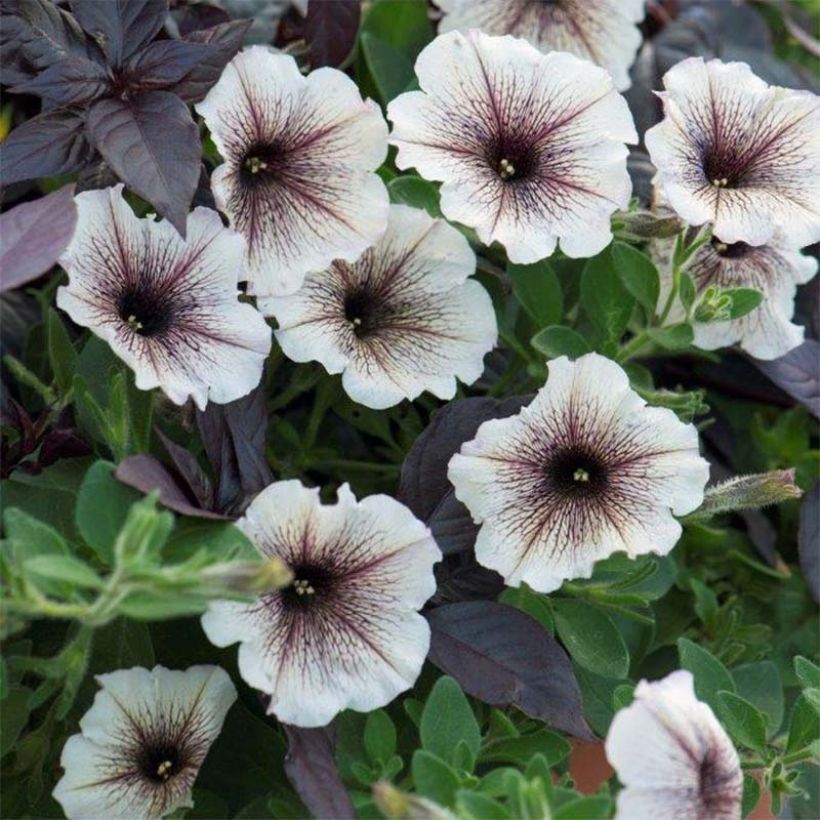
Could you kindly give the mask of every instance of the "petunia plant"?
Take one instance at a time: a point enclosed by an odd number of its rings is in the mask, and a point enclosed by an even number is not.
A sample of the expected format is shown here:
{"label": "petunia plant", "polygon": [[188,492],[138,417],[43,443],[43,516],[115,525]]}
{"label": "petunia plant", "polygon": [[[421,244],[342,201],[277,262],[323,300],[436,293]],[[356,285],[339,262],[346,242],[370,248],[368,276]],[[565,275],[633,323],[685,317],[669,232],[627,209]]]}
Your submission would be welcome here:
{"label": "petunia plant", "polygon": [[820,816],[820,667],[818,663],[820,354],[816,251],[820,238],[820,114],[811,5],[620,0],[280,0],[10,0],[2,3],[0,142],[0,336],[3,346],[0,487],[0,771],[4,817],[665,820]]}

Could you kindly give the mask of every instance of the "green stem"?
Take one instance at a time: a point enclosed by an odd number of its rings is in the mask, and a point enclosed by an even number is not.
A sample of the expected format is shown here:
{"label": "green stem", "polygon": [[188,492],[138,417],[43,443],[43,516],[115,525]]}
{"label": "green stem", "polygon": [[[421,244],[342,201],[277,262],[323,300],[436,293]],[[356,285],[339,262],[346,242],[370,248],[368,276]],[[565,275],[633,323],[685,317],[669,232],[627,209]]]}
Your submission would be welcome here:
{"label": "green stem", "polygon": [[784,756],[782,759],[783,764],[788,766],[816,757],[810,748],[806,748],[801,750],[793,752]]}
{"label": "green stem", "polygon": [[648,331],[644,330],[632,338],[619,352],[617,356],[617,361],[622,364],[630,359],[651,341]]}

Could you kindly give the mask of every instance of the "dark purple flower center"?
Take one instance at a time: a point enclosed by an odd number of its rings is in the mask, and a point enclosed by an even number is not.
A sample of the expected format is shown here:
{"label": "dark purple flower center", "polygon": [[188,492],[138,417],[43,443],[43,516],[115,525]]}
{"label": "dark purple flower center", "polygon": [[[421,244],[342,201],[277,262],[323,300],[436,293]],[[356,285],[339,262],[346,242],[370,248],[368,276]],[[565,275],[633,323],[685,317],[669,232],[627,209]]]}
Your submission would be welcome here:
{"label": "dark purple flower center", "polygon": [[703,157],[702,165],[706,179],[713,186],[717,188],[736,188],[741,187],[748,162],[733,149],[716,146],[705,149]]}
{"label": "dark purple flower center", "polygon": [[551,454],[545,467],[545,474],[552,487],[560,493],[573,497],[586,497],[600,494],[608,486],[608,469],[606,463],[597,455],[583,448],[569,447],[555,452]]}
{"label": "dark purple flower center", "polygon": [[352,326],[354,334],[359,338],[364,338],[374,333],[378,328],[384,313],[384,305],[372,289],[359,286],[347,293],[344,299],[344,314],[346,319]]}
{"label": "dark purple flower center", "polygon": [[281,592],[283,599],[287,606],[301,608],[327,601],[328,597],[333,591],[336,579],[335,575],[324,567],[313,564],[301,564],[293,567],[294,580],[291,585]]}
{"label": "dark purple flower center", "polygon": [[265,144],[259,143],[251,146],[246,152],[241,162],[240,177],[243,184],[249,187],[253,187],[266,184],[277,178],[287,167],[287,155],[285,145],[276,141]]}
{"label": "dark purple flower center", "polygon": [[141,753],[138,762],[139,770],[146,779],[158,784],[165,783],[184,768],[184,763],[179,750],[176,745],[168,742],[159,742],[148,745]]}
{"label": "dark purple flower center", "polygon": [[522,136],[511,134],[507,134],[494,139],[490,144],[487,151],[487,160],[492,170],[496,173],[505,181],[511,182],[527,179],[534,172],[537,162],[537,152],[529,140]]}
{"label": "dark purple flower center", "polygon": [[159,289],[148,286],[133,286],[124,291],[119,297],[117,304],[118,315],[135,332],[146,337],[156,336],[165,332],[171,327],[174,316],[174,306],[167,293],[162,293]]}
{"label": "dark purple flower center", "polygon": [[743,242],[731,243],[725,243],[714,236],[711,241],[711,245],[714,251],[723,258],[735,259],[744,257],[755,251],[755,248]]}

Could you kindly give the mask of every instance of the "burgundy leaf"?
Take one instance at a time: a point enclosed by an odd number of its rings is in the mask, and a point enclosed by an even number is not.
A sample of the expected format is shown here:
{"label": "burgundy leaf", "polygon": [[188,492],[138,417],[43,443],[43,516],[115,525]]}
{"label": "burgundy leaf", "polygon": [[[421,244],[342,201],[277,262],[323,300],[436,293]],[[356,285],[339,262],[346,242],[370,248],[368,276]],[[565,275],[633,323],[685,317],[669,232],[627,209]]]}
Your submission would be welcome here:
{"label": "burgundy leaf", "polygon": [[164,88],[180,81],[199,64],[209,57],[211,49],[206,45],[198,43],[191,43],[180,40],[163,40],[152,43],[129,60],[124,70],[129,82],[129,88],[147,89],[156,88]]}
{"label": "burgundy leaf", "polygon": [[454,491],[450,487],[426,521],[436,542],[444,555],[462,552],[472,549],[477,536],[479,527],[473,521],[467,509],[455,496]]}
{"label": "burgundy leaf", "polygon": [[62,459],[80,457],[92,454],[93,450],[90,446],[76,429],[59,427],[49,430],[43,437],[37,459],[38,467],[43,468],[47,467]]}
{"label": "burgundy leaf", "polygon": [[195,456],[186,449],[165,436],[160,429],[156,427],[156,434],[172,461],[178,473],[185,483],[191,495],[196,499],[200,506],[206,509],[210,509],[212,504],[212,489],[210,481],[201,468]]}
{"label": "burgundy leaf", "polygon": [[41,114],[28,120],[14,129],[0,145],[0,177],[4,186],[19,181],[56,175],[78,170],[91,158],[92,150],[85,136],[83,121],[79,114],[65,111],[57,111]]}
{"label": "burgundy leaf", "polygon": [[304,25],[304,35],[308,44],[312,67],[329,66],[340,66],[352,50],[357,34],[361,10],[361,0],[310,0]]}
{"label": "burgundy leaf", "polygon": [[475,600],[492,601],[503,591],[505,587],[502,577],[497,573],[480,565],[471,558],[470,562],[451,570],[442,562],[436,566],[437,590],[431,602],[437,605],[448,603]]}
{"label": "burgundy leaf", "polygon": [[0,250],[0,291],[18,287],[39,277],[53,266],[72,238],[77,219],[77,212],[73,197],[74,185],[69,185],[34,201],[21,204],[0,215],[0,235],[2,239]]}
{"label": "burgundy leaf", "polygon": [[102,95],[109,88],[110,80],[105,68],[100,64],[81,56],[70,56],[52,65],[34,78],[18,85],[11,90],[17,93],[28,93],[41,97],[50,107],[57,107],[75,105],[86,103]]}
{"label": "burgundy leaf", "polygon": [[118,177],[102,158],[99,158],[84,167],[79,173],[76,185],[76,193],[80,193],[84,191],[101,189],[114,186],[118,181]]}
{"label": "burgundy leaf", "polygon": [[531,616],[510,606],[489,601],[470,601],[438,607],[425,614],[432,630],[429,660],[444,672],[455,678],[467,693],[488,704],[501,707],[515,706],[529,716],[543,721],[552,727],[582,739],[594,739],[584,719],[581,694],[569,658],[557,641]]}
{"label": "burgundy leaf", "polygon": [[354,806],[346,791],[336,766],[334,755],[335,743],[335,729],[333,724],[319,728],[302,728],[282,723],[288,742],[288,750],[284,765],[286,774],[291,784],[311,814],[318,818],[333,818],[337,820],[346,820],[357,817]]}
{"label": "burgundy leaf", "polygon": [[273,476],[266,459],[265,448],[267,425],[267,415],[264,390],[261,385],[244,398],[222,405],[210,402],[204,411],[197,411],[197,422],[205,450],[216,477],[216,508],[224,512],[240,512],[253,496],[273,481]]}
{"label": "burgundy leaf", "polygon": [[111,63],[118,67],[129,57],[144,45],[152,40],[162,27],[168,13],[168,0],[103,0],[71,0],[70,6],[77,20],[85,31],[94,38]]}
{"label": "burgundy leaf", "polygon": [[193,31],[184,38],[186,42],[203,44],[211,46],[203,60],[175,85],[170,90],[190,104],[201,101],[220,76],[224,68],[241,47],[243,39],[252,21],[248,20],[241,20],[221,24],[208,29]]}
{"label": "burgundy leaf", "polygon": [[160,502],[170,509],[183,515],[208,519],[226,520],[227,517],[214,512],[196,507],[187,497],[184,490],[169,470],[153,456],[145,453],[126,457],[116,468],[115,477],[120,481],[145,493],[158,489]]}
{"label": "burgundy leaf", "polygon": [[798,543],[799,561],[802,573],[808,585],[814,601],[820,603],[820,481],[811,488],[802,501],[799,516]]}
{"label": "burgundy leaf", "polygon": [[176,19],[180,36],[185,37],[195,31],[207,29],[229,22],[231,18],[227,11],[219,6],[204,2],[199,2],[178,7],[173,11]]}
{"label": "burgundy leaf", "polygon": [[96,102],[89,111],[86,119],[89,138],[106,161],[129,188],[155,206],[158,213],[168,219],[184,237],[188,210],[198,182],[201,157],[201,146],[198,129],[185,104],[175,95],[165,91],[150,91],[130,99],[107,99]]}
{"label": "burgundy leaf", "polygon": [[49,0],[18,0],[12,6],[13,13],[3,14],[0,29],[0,49],[3,83],[11,85],[22,82],[71,55],[89,56],[88,44],[82,30],[73,17]]}
{"label": "burgundy leaf", "polygon": [[772,361],[752,360],[759,370],[790,396],[807,407],[814,416],[820,418],[820,369],[817,364],[820,360],[820,341],[808,339],[783,357]]}

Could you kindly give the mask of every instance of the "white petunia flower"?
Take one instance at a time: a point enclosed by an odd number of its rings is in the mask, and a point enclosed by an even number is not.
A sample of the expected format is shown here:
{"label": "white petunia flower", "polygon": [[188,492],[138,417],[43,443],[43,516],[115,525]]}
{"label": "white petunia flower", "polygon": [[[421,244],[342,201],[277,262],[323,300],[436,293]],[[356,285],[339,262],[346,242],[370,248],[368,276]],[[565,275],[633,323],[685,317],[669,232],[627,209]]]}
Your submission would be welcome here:
{"label": "white petunia flower", "polygon": [[657,171],[659,185],[674,210],[692,226],[712,222],[714,234],[725,243],[745,242],[756,246],[768,243],[777,232],[792,246],[801,247],[820,240],[820,98],[810,92],[771,87],[751,72],[749,65],[693,57],[680,62],[664,75],[664,119],[646,133],[646,144]]}
{"label": "white petunia flower", "polygon": [[615,714],[606,739],[606,754],[624,788],[618,795],[616,820],[736,820],[740,818],[743,780],[739,757],[731,741],[708,705],[696,699],[691,672],[680,670],[657,682],[641,681],[636,688],[634,703]]}
{"label": "white petunia flower", "polygon": [[277,318],[280,329],[274,333],[285,354],[295,362],[320,361],[330,373],[343,373],[342,386],[354,400],[371,408],[384,409],[406,398],[414,399],[427,389],[440,398],[451,399],[456,392],[456,376],[469,385],[482,375],[484,355],[494,347],[497,335],[495,313],[489,296],[477,281],[467,278],[475,271],[475,257],[465,237],[443,220],[433,219],[425,211],[401,205],[391,205],[387,233],[354,264],[335,261],[327,271],[308,275],[302,288],[295,295],[259,300],[260,310]]}
{"label": "white petunia flower", "polygon": [[645,17],[645,0],[555,0],[544,2],[529,0],[433,0],[446,13],[439,26],[439,31],[479,29],[491,35],[509,34],[523,38],[542,51],[566,51],[605,67],[612,76],[618,89],[623,90],[630,86],[629,69],[642,42],[641,34],[637,26]]}
{"label": "white petunia flower", "polygon": [[472,30],[466,36],[457,31],[439,36],[419,54],[415,69],[422,90],[404,93],[388,104],[388,115],[394,126],[390,142],[399,148],[396,163],[401,168],[415,167],[424,178],[441,181],[441,209],[446,217],[474,228],[485,245],[497,241],[505,247],[510,261],[530,264],[551,255],[559,238],[562,250],[570,257],[594,256],[611,241],[610,214],[628,205],[632,186],[626,169],[627,143],[638,140],[628,107],[605,70],[564,52],[542,53],[525,41],[508,36],[494,37]]}
{"label": "white petunia flower", "polygon": [[387,221],[388,197],[384,184],[375,172],[387,155],[387,126],[375,102],[363,101],[355,84],[341,70],[320,68],[303,77],[292,57],[256,46],[237,54],[196,110],[202,115],[225,162],[212,173],[212,187],[218,207],[227,214],[232,226],[248,240],[249,292],[259,295],[281,295],[297,291],[306,273],[326,269],[334,259],[353,261],[383,233]]}
{"label": "white petunia flower", "polygon": [[67,817],[88,820],[123,818],[135,819],[164,817],[182,806],[192,806],[191,790],[205,757],[220,731],[228,710],[236,699],[236,690],[227,673],[217,666],[194,666],[184,671],[172,671],[158,665],[152,670],[137,667],[96,676],[100,688],[93,705],[80,722],[81,733],[69,738],[62,751],[61,764],[65,772],[52,794],[60,802]]}
{"label": "white petunia flower", "polygon": [[224,404],[246,395],[260,382],[264,360],[271,348],[271,332],[262,315],[251,306],[238,301],[238,278],[242,269],[245,244],[241,236],[224,227],[216,211],[198,207],[187,218],[187,239],[183,240],[169,222],[137,218],[122,197],[122,184],[112,188],[85,192],[75,197],[79,217],[74,237],[60,261],[69,275],[69,284],[58,289],[57,304],[77,324],[92,329],[135,372],[137,388],[148,390],[159,387],[178,405],[192,397],[201,410],[209,400]]}
{"label": "white petunia flower", "polygon": [[[763,302],[751,312],[737,319],[694,324],[694,344],[704,350],[714,350],[736,344],[752,356],[765,360],[778,358],[801,344],[805,329],[792,323],[796,286],[809,281],[817,273],[818,265],[817,259],[805,255],[775,240],[763,246],[753,246],[743,243],[727,244],[714,238],[696,251],[685,267],[685,272],[692,276],[699,295],[712,288],[719,291],[736,288],[753,288],[763,292]],[[671,285],[671,267],[668,263],[674,242],[658,242],[656,248],[662,285],[659,305],[665,304]],[[678,302],[670,315],[671,322],[685,318],[683,309]]]}
{"label": "white petunia flower", "polygon": [[702,503],[709,465],[699,455],[696,427],[681,422],[670,409],[650,407],[631,389],[623,368],[594,352],[571,363],[565,356],[549,362],[549,379],[532,402],[513,417],[483,422],[475,437],[450,459],[448,475],[456,494],[481,526],[475,546],[476,559],[484,566],[499,572],[510,586],[525,583],[542,593],[558,589],[564,580],[590,576],[594,562],[622,550],[632,557],[646,553],[668,554],[682,533],[675,516],[690,513]]}
{"label": "white petunia flower", "polygon": [[238,525],[264,556],[281,558],[295,573],[291,587],[261,596],[253,605],[226,601],[213,602],[201,620],[206,635],[217,647],[239,642],[239,672],[249,685],[271,696],[268,711],[284,722],[305,727],[322,726],[346,708],[367,712],[382,706],[415,683],[429,648],[430,632],[426,620],[417,612],[436,589],[432,565],[442,557],[428,529],[404,505],[382,494],[357,501],[347,485],[340,486],[336,505],[321,505],[318,489],[308,489],[295,480],[274,482],[254,499]]}

